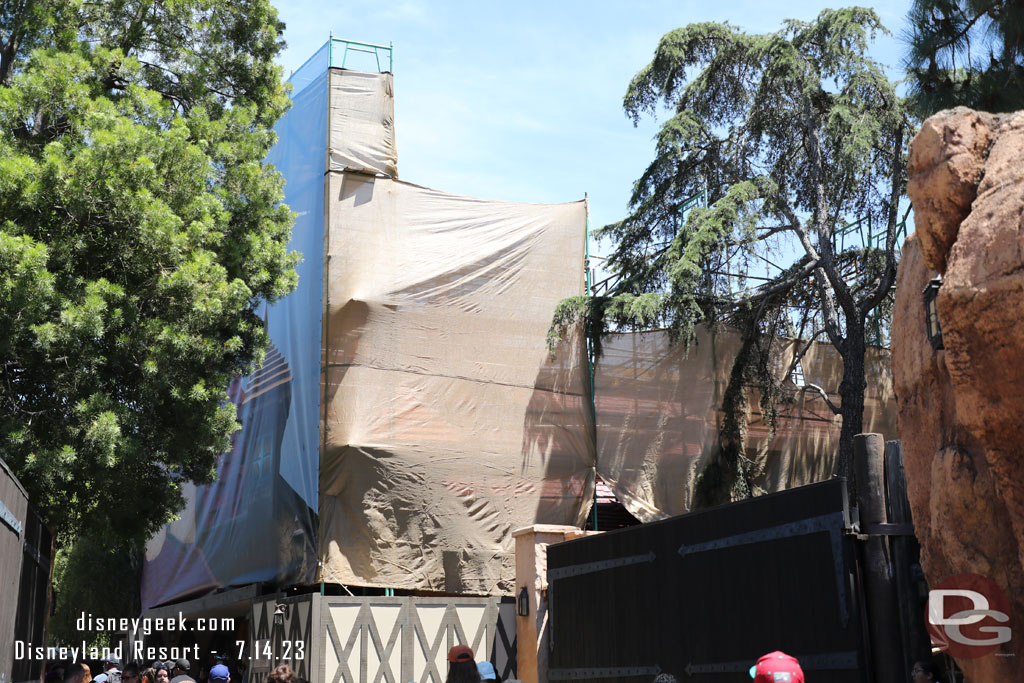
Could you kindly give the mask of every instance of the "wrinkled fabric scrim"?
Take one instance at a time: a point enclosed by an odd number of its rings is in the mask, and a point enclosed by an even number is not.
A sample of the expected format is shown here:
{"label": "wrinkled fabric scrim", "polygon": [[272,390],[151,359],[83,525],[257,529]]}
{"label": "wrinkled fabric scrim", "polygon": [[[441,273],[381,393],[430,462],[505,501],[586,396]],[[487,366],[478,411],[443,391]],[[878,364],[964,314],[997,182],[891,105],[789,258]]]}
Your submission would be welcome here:
{"label": "wrinkled fabric scrim", "polygon": [[[737,331],[719,326],[713,331],[700,327],[691,346],[671,345],[666,331],[613,334],[603,339],[603,353],[595,368],[598,472],[627,509],[643,522],[686,513],[692,509],[695,480],[715,451],[724,414],[720,409],[734,359],[741,345]],[[763,470],[753,484],[770,493],[831,478],[835,463],[841,422],[814,390],[795,391],[793,404],[780,404],[775,434],[760,412],[758,390],[746,387],[750,410],[745,454]],[[863,431],[881,433],[887,438],[896,439],[895,404],[887,350],[869,346],[865,362],[867,377]],[[829,344],[815,343],[801,359],[804,383],[837,389],[842,376],[842,359]],[[796,343],[785,339],[778,346],[774,367],[779,378],[789,369]],[[837,393],[828,396],[837,407],[842,403]]]}
{"label": "wrinkled fabric scrim", "polygon": [[593,492],[593,462],[586,363],[579,337],[574,333],[551,359],[545,338],[557,302],[581,293],[586,213],[585,203],[535,205],[474,199],[356,173],[329,174],[329,211],[325,443],[320,472],[320,581],[481,594],[510,593],[515,581],[512,529],[536,523],[580,525]]}
{"label": "wrinkled fabric scrim", "polygon": [[392,74],[365,73],[356,71],[332,69],[330,73],[329,171],[351,170],[397,178],[397,153],[395,145],[393,83]]}

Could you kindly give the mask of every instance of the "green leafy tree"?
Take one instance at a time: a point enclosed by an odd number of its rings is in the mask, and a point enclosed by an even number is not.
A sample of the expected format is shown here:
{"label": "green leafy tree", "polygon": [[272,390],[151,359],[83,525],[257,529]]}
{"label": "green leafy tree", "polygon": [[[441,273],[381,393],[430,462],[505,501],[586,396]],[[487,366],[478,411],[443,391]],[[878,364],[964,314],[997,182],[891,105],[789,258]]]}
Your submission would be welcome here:
{"label": "green leafy tree", "polygon": [[[813,22],[787,21],[777,33],[750,36],[727,24],[700,23],[670,32],[661,39],[652,62],[633,78],[623,104],[633,121],[666,107],[670,114],[658,133],[655,159],[634,186],[629,217],[598,232],[615,244],[607,262],[615,277],[607,295],[567,300],[556,311],[554,331],[585,316],[596,338],[609,326],[667,327],[677,340],[688,341],[697,323],[725,321],[738,327],[744,340],[725,392],[721,448],[698,481],[697,500],[706,504],[749,496],[758,467],[743,455],[747,410],[743,386],[755,380],[762,389],[762,406],[769,420],[786,391],[772,371],[773,343],[783,333],[807,340],[827,338],[842,356],[841,406],[828,405],[842,417],[838,474],[849,475],[853,436],[862,431],[867,320],[890,297],[897,263],[898,204],[903,193],[908,120],[901,101],[881,66],[866,56],[870,39],[884,28],[871,9],[824,10]],[[844,246],[842,231],[856,217],[879,233],[876,246]],[[742,273],[765,261],[780,262],[762,281],[745,280]],[[707,205],[683,210],[704,194]]]}
{"label": "green leafy tree", "polygon": [[908,28],[904,37],[909,47],[906,64],[911,76],[912,97],[915,108],[923,117],[941,110],[961,105],[990,112],[1009,112],[1024,108],[1024,4],[1005,0],[915,0],[908,15]]}
{"label": "green leafy tree", "polygon": [[270,127],[289,105],[274,58],[280,52],[282,25],[267,0],[111,0],[21,0],[4,4],[0,14],[0,330],[0,451],[64,543],[83,529],[95,537],[143,538],[168,520],[182,504],[182,482],[209,482],[237,424],[224,390],[233,376],[250,372],[268,341],[259,314],[263,305],[287,294],[295,286],[295,255],[286,249],[293,218],[282,200],[282,178],[262,161],[275,139]]}
{"label": "green leafy tree", "polygon": [[80,536],[71,544],[58,549],[54,563],[53,582],[55,587],[54,604],[48,627],[48,643],[68,645],[86,642],[89,647],[116,647],[109,631],[87,629],[79,632],[77,622],[83,613],[99,619],[118,619],[138,615],[142,610],[140,597],[142,569],[144,554],[139,545],[133,541],[109,535],[96,540],[89,536]]}

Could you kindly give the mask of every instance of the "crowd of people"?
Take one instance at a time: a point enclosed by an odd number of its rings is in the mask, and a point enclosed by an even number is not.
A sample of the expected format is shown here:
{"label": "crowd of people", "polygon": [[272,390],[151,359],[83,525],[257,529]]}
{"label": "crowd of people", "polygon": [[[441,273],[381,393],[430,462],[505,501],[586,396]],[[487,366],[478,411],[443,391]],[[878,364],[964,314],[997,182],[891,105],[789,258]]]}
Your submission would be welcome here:
{"label": "crowd of people", "polygon": [[[129,663],[122,668],[117,657],[112,655],[101,660],[102,672],[93,678],[89,664],[78,662],[67,665],[58,664],[51,668],[44,683],[197,683],[189,674],[190,663],[182,658],[173,662],[153,662],[146,668],[137,663]],[[448,669],[445,683],[481,683],[485,681],[501,681],[491,661],[476,662],[473,649],[461,643],[451,648],[447,653]],[[797,659],[781,651],[775,651],[760,657],[749,673],[755,683],[805,683],[804,673]],[[933,661],[918,661],[910,672],[910,683],[939,683],[940,671]],[[303,683],[288,665],[280,665],[269,674],[267,683]],[[209,669],[206,683],[231,683],[230,669],[224,664],[218,663]],[[659,673],[651,683],[678,683],[676,677],[668,673]],[[515,679],[510,679],[505,683],[514,683]]]}
{"label": "crowd of people", "polygon": [[[103,658],[100,663],[101,672],[94,677],[90,665],[84,662],[76,662],[66,665],[62,663],[53,665],[45,676],[45,683],[197,683],[189,674],[192,667],[188,660],[182,659],[167,662],[155,661],[147,665],[133,662],[122,666],[118,656],[110,655]],[[231,683],[231,672],[228,666],[223,663],[217,663],[201,676],[203,683]],[[267,683],[303,683],[288,665],[280,665],[269,674]]]}
{"label": "crowd of people", "polygon": [[[448,651],[448,670],[445,683],[478,683],[489,680],[500,681],[492,663],[488,661],[476,662],[472,648],[461,644],[453,647]],[[775,651],[764,655],[749,669],[750,677],[757,683],[805,683],[804,674],[798,660],[792,656],[780,651]],[[939,683],[939,669],[932,661],[922,661],[915,663],[911,672],[911,683]],[[676,677],[669,673],[659,673],[651,683],[678,683]]]}

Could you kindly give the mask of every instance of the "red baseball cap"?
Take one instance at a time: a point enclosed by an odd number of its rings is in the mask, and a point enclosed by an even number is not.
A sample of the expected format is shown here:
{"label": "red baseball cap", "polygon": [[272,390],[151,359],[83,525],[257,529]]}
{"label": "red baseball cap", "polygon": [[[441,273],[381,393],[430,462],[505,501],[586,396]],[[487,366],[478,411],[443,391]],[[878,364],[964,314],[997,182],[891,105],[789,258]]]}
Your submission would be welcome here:
{"label": "red baseball cap", "polygon": [[460,644],[452,647],[448,652],[447,658],[449,662],[456,663],[454,662],[474,661],[474,654],[472,649],[468,646],[464,644]]}
{"label": "red baseball cap", "polygon": [[760,657],[755,666],[751,668],[750,673],[756,683],[804,683],[804,675],[797,659],[780,651],[775,651]]}

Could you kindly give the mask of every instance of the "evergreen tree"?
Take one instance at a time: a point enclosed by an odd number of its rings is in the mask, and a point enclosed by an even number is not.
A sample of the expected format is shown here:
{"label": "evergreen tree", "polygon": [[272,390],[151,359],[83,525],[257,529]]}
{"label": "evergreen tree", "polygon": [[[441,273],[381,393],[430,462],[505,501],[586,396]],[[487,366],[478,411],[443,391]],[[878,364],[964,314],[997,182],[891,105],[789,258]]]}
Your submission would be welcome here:
{"label": "evergreen tree", "polygon": [[63,542],[84,529],[96,537],[142,538],[164,524],[182,504],[180,484],[209,482],[237,424],[224,390],[234,376],[252,371],[268,343],[259,312],[295,287],[295,255],[286,251],[293,216],[282,200],[282,179],[262,162],[275,138],[270,128],[289,104],[274,57],[280,52],[282,26],[268,0],[111,0],[17,0],[0,8],[0,330],[0,451]]}
{"label": "evergreen tree", "polygon": [[915,0],[908,16],[909,27],[905,36],[909,49],[906,65],[911,75],[914,107],[923,117],[941,110],[960,105],[991,112],[1009,112],[1024,108],[1024,4],[1005,0]]}
{"label": "evergreen tree", "polygon": [[[841,406],[827,405],[842,416],[838,474],[850,475],[853,436],[861,431],[865,390],[866,327],[870,315],[890,304],[897,262],[898,205],[904,190],[908,121],[903,104],[881,66],[866,56],[870,37],[885,29],[871,9],[824,10],[813,22],[787,21],[775,34],[749,35],[728,24],[700,23],[673,31],[661,38],[652,62],[633,78],[623,104],[633,121],[666,107],[670,112],[657,137],[656,157],[634,186],[628,218],[603,228],[598,235],[615,243],[608,262],[616,278],[607,296],[566,300],[556,312],[553,332],[585,316],[596,338],[609,326],[667,327],[676,339],[689,340],[697,323],[725,321],[739,327],[743,340],[724,396],[720,449],[698,482],[698,500],[706,504],[748,496],[758,467],[743,455],[747,410],[743,385],[756,380],[762,389],[762,408],[771,420],[774,403],[785,393],[772,371],[773,341],[783,333],[809,340],[826,338],[842,356]],[[878,233],[875,246],[845,246],[841,232],[855,218]],[[755,264],[787,258],[761,283],[732,276]],[[683,211],[699,196],[707,196],[706,206]]]}

